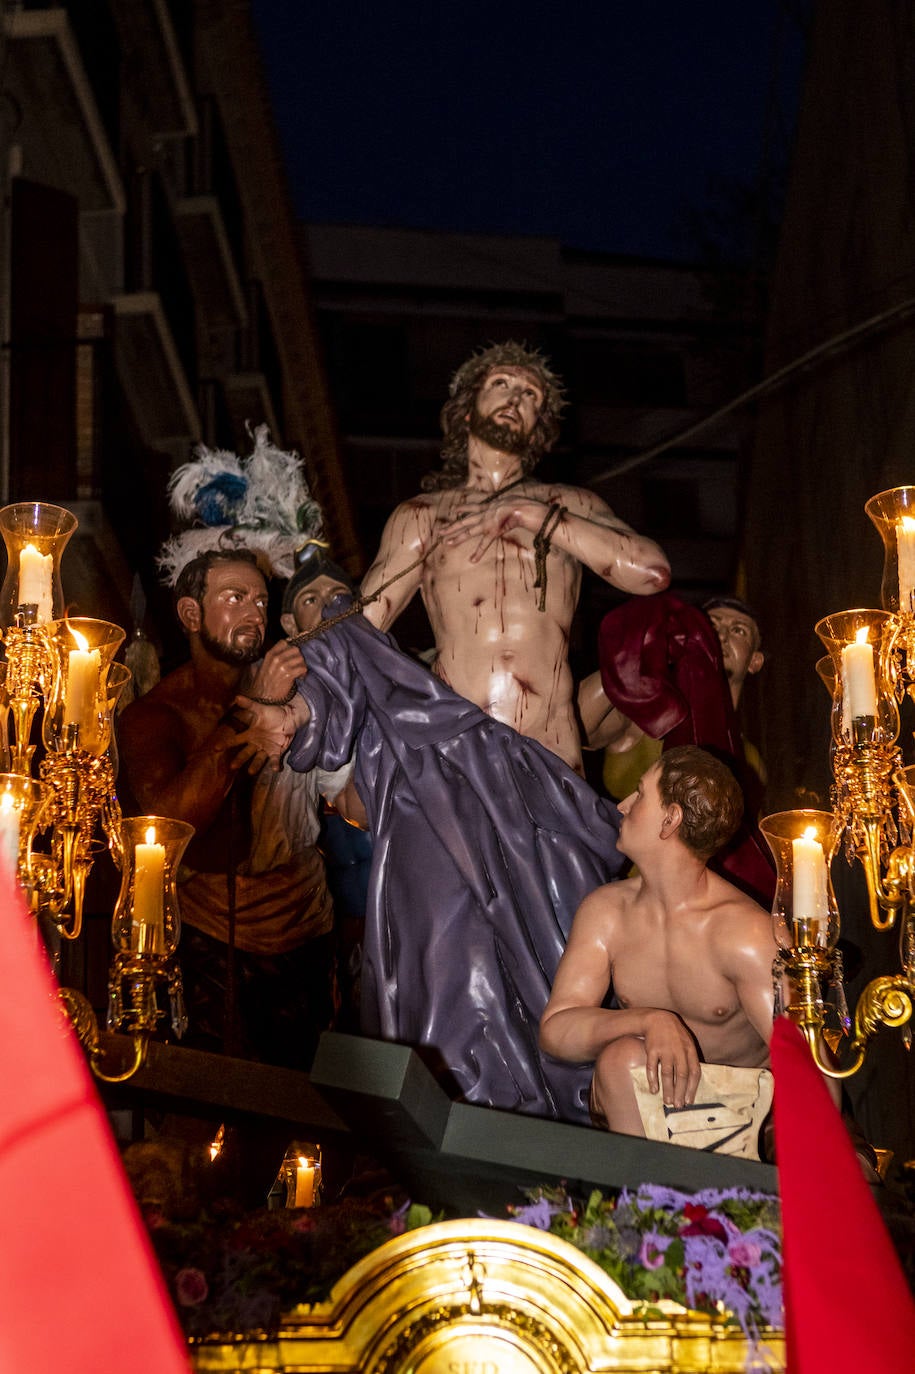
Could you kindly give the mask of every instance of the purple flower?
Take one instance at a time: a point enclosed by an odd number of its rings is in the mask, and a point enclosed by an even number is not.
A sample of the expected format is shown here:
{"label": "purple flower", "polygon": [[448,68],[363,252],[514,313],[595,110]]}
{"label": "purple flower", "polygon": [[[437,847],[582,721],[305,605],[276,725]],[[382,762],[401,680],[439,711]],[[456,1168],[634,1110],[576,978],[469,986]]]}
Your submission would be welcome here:
{"label": "purple flower", "polygon": [[397,1236],[405,1233],[407,1226],[407,1215],[412,1205],[409,1199],[403,1205],[395,1210],[388,1219],[388,1228],[392,1236]]}
{"label": "purple flower", "polygon": [[207,1298],[209,1290],[206,1278],[203,1272],[196,1267],[183,1268],[176,1273],[174,1282],[176,1300],[179,1305],[186,1307],[197,1306]]}
{"label": "purple flower", "polygon": [[518,1209],[514,1216],[514,1220],[521,1224],[549,1232],[552,1216],[563,1210],[559,1207],[549,1203],[545,1197],[541,1197],[538,1201]]}
{"label": "purple flower", "polygon": [[644,1267],[650,1270],[658,1269],[664,1264],[666,1251],[674,1238],[654,1233],[646,1233],[642,1241],[638,1256],[638,1262]]}

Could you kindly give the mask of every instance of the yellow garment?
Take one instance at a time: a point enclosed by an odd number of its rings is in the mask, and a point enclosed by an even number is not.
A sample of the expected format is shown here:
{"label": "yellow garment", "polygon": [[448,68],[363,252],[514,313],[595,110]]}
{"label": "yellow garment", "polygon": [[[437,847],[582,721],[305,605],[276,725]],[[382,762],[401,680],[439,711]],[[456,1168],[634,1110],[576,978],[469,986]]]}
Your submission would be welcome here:
{"label": "yellow garment", "polygon": [[642,776],[661,756],[663,742],[644,734],[632,747],[616,754],[605,749],[602,776],[605,789],[612,800],[619,801],[635,791]]}

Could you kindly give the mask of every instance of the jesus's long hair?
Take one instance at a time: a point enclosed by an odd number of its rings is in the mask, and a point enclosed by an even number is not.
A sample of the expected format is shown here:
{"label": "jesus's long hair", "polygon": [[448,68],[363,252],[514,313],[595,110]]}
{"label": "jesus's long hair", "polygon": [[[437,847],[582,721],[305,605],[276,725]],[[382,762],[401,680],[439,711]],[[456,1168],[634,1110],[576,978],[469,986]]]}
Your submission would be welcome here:
{"label": "jesus's long hair", "polygon": [[532,471],[544,453],[548,452],[558,437],[560,415],[565,403],[562,384],[541,354],[513,341],[507,341],[474,354],[455,373],[450,386],[448,399],[442,409],[440,419],[444,435],[441,468],[426,475],[421,484],[423,490],[432,491],[460,486],[466,480],[468,468],[469,415],[474,405],[476,396],[488,375],[493,371],[505,367],[519,367],[530,373],[543,390],[544,400],[533,430],[527,451],[521,456],[522,470],[526,475]]}

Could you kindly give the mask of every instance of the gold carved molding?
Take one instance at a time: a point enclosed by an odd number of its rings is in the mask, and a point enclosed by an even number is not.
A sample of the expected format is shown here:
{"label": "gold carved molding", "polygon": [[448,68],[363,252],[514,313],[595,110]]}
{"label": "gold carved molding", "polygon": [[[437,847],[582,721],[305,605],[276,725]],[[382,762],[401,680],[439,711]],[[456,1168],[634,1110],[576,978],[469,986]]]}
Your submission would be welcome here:
{"label": "gold carved molding", "polygon": [[[570,1244],[550,1234],[504,1221],[460,1220],[434,1224],[389,1241],[347,1272],[324,1303],[296,1308],[287,1315],[276,1339],[217,1337],[193,1344],[192,1357],[196,1374],[309,1374],[564,1374],[744,1374],[749,1349],[740,1329],[667,1301],[657,1305],[661,1315],[645,1319],[611,1278]],[[773,1331],[764,1340],[773,1371],[784,1371],[784,1339]]]}

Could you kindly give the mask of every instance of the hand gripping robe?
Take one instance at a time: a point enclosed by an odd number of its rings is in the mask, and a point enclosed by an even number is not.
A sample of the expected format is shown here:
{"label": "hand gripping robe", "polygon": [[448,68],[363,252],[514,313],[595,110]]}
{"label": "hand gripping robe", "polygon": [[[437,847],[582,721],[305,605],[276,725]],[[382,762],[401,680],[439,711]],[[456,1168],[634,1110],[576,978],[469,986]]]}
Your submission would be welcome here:
{"label": "hand gripping robe", "polygon": [[374,841],[366,921],[361,996],[362,1028],[367,1035],[429,1048],[448,1072],[452,1086],[466,1102],[588,1124],[587,1098],[591,1067],[561,1064],[538,1051],[538,1026],[577,906],[590,891],[617,876],[623,862],[616,849],[617,812],[554,754],[489,716],[397,649],[392,641],[358,616],[342,622],[301,646],[309,671],[298,687],[312,711],[310,723],[296,734],[287,759],[295,769],[337,768],[356,750],[356,783],[367,809]]}

